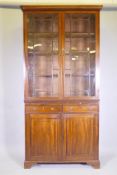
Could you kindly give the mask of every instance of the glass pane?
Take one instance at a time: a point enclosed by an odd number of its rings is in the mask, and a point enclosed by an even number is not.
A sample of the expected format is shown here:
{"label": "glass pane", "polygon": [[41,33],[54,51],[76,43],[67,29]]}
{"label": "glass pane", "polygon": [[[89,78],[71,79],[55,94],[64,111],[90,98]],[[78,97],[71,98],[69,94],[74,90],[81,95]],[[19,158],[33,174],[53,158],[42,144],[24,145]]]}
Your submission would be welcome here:
{"label": "glass pane", "polygon": [[45,32],[43,33],[48,32],[46,33],[51,32],[53,31],[54,32],[58,32],[58,15],[54,14],[31,14],[29,17],[29,32],[40,32],[42,33]]}
{"label": "glass pane", "polygon": [[29,15],[28,28],[28,52],[29,74],[28,72],[29,78],[28,76],[29,82],[29,92],[30,96],[36,97],[41,96],[39,97],[54,96],[59,96],[59,80],[60,70],[58,60],[58,15],[54,14],[37,14],[35,15]]}
{"label": "glass pane", "polygon": [[34,33],[29,33],[28,38],[28,51],[31,52],[32,52],[33,49],[33,53],[34,52],[38,54],[45,53],[49,54],[50,52],[50,55],[53,51],[54,53],[56,52],[57,54],[58,50],[58,39],[56,35],[50,34],[48,32],[48,36],[45,34],[46,35],[42,34],[41,36],[40,32],[38,35],[38,33],[32,34]]}
{"label": "glass pane", "polygon": [[66,14],[65,17],[65,50],[64,71],[64,92],[65,96],[94,96],[95,94],[95,56],[96,52],[95,43],[95,15],[91,14]]}

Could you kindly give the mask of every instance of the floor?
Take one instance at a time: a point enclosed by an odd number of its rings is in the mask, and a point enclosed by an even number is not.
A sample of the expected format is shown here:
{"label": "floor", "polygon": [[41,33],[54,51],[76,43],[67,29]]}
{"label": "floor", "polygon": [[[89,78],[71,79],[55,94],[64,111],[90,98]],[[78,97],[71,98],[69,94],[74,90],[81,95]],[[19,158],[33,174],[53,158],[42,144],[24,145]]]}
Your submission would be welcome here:
{"label": "floor", "polygon": [[106,152],[108,153],[101,153],[100,159],[101,161],[101,168],[97,170],[92,168],[91,166],[78,164],[73,164],[67,165],[69,164],[63,165],[41,165],[36,165],[34,166],[30,169],[23,169],[23,159],[24,161],[23,153],[16,151],[8,152],[2,151],[0,154],[0,175],[56,175],[54,174],[59,175],[117,175],[117,154]]}

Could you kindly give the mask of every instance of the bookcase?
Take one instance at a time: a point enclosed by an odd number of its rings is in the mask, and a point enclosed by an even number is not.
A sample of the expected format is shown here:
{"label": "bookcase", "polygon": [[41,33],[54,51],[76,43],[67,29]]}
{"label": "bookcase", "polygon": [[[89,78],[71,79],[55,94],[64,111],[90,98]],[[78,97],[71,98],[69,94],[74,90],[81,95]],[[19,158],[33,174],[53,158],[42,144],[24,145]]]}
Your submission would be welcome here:
{"label": "bookcase", "polygon": [[24,167],[29,169],[33,164],[40,163],[86,163],[91,165],[95,168],[99,168],[100,164],[99,159],[99,17],[101,6],[64,6],[22,6],[24,18],[24,43],[25,77],[25,135],[26,151]]}

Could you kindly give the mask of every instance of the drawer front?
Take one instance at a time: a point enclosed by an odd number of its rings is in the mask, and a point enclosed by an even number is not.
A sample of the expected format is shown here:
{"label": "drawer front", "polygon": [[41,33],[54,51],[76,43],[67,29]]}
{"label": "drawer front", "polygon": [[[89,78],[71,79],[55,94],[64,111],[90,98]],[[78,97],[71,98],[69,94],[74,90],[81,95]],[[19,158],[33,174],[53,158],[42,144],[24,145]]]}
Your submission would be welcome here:
{"label": "drawer front", "polygon": [[60,105],[29,105],[31,106],[26,106],[26,112],[34,112],[47,113],[45,112],[49,113],[58,112],[62,112],[62,106]]}
{"label": "drawer front", "polygon": [[89,112],[93,111],[94,112],[98,112],[98,106],[96,105],[64,105],[63,108],[63,112]]}

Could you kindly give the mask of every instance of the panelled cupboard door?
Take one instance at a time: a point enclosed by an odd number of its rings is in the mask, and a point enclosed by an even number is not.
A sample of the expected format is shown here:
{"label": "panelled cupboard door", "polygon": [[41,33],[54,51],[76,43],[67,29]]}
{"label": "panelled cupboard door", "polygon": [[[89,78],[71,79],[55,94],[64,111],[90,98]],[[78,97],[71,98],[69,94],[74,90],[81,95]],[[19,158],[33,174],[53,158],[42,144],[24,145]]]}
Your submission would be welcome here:
{"label": "panelled cupboard door", "polygon": [[90,160],[95,158],[95,156],[94,154],[96,150],[96,145],[98,145],[97,140],[98,142],[98,129],[96,125],[97,121],[97,116],[94,114],[65,114],[64,117],[64,159],[67,160],[75,161],[80,160]]}
{"label": "panelled cupboard door", "polygon": [[30,129],[31,147],[31,158],[32,160],[49,161],[59,160],[61,146],[60,141],[61,135],[60,126],[60,122],[59,115],[57,114],[30,114]]}

